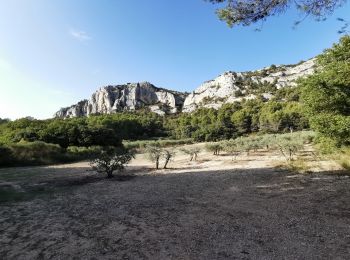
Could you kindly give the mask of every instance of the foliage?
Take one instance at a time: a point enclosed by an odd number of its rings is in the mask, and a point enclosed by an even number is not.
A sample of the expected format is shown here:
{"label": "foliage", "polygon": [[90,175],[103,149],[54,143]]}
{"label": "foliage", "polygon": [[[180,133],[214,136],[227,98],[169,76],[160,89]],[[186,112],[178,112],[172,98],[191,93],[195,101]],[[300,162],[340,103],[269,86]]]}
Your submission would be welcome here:
{"label": "foliage", "polygon": [[330,138],[336,141],[338,146],[350,144],[350,56],[350,36],[344,36],[339,43],[334,45],[333,48],[325,50],[324,53],[317,58],[318,70],[312,75],[307,78],[300,81],[300,85],[302,89],[302,101],[303,101],[310,120],[311,127],[324,137]]}
{"label": "foliage", "polygon": [[212,3],[219,4],[225,4],[225,6],[217,10],[218,17],[227,23],[230,27],[238,25],[248,26],[257,22],[266,20],[268,17],[285,13],[288,8],[295,6],[299,11],[299,12],[305,16],[311,16],[318,20],[324,19],[334,11],[338,7],[342,5],[345,1],[343,0],[285,0],[282,1],[274,0],[263,1],[259,0],[249,0],[245,1],[231,0],[208,0]]}
{"label": "foliage", "polygon": [[99,173],[105,173],[107,176],[107,178],[112,178],[115,171],[120,172],[124,169],[126,163],[127,164],[133,157],[134,159],[134,154],[133,152],[122,147],[104,147],[98,156],[90,161],[90,163],[91,167]]}
{"label": "foliage", "polygon": [[184,139],[175,140],[171,139],[165,139],[149,140],[127,141],[123,141],[123,145],[127,148],[139,149],[141,150],[145,148],[146,146],[151,145],[157,145],[160,147],[170,147],[178,145],[191,144],[193,143],[193,139],[191,138],[188,138]]}
{"label": "foliage", "polygon": [[0,146],[0,166],[20,166],[29,165],[50,164],[63,162],[70,161],[70,159],[62,148],[57,145],[36,141],[37,142],[21,142],[16,144],[12,144],[7,146]]}
{"label": "foliage", "polygon": [[223,150],[223,147],[221,143],[209,143],[205,145],[205,149],[210,152],[213,152],[213,155],[219,155],[221,150]]}
{"label": "foliage", "polygon": [[199,153],[200,153],[201,149],[199,147],[196,146],[187,148],[182,148],[179,150],[186,154],[190,156],[190,161],[196,161]]}
{"label": "foliage", "polygon": [[88,147],[96,145],[104,146],[108,145],[117,146],[121,146],[121,140],[126,139],[132,140],[137,139],[143,139],[164,136],[165,132],[163,125],[163,119],[159,116],[153,113],[128,113],[124,112],[110,115],[102,115],[86,117],[66,119],[59,119],[39,120],[24,118],[9,122],[5,120],[5,122],[0,124],[0,144],[7,144],[16,143],[22,140],[31,142],[38,141],[49,143],[57,144],[64,148],[71,146],[81,146]]}
{"label": "foliage", "polygon": [[147,157],[150,161],[155,163],[155,168],[158,169],[159,169],[159,164],[161,159],[163,158],[164,160],[164,164],[163,168],[166,169],[168,164],[173,158],[175,155],[175,151],[172,149],[168,149],[160,147],[158,144],[154,144],[146,146],[146,151]]}
{"label": "foliage", "polygon": [[295,135],[285,134],[286,135],[281,135],[276,137],[276,141],[275,145],[279,148],[278,149],[285,158],[288,161],[292,161],[297,152],[304,148],[304,143],[302,139]]}
{"label": "foliage", "polygon": [[291,92],[282,92],[278,95],[281,100],[264,101],[260,99],[249,100],[245,100],[231,104],[225,104],[217,110],[210,108],[202,108],[197,110],[190,114],[186,113],[181,114],[176,117],[168,118],[165,123],[165,127],[168,131],[172,138],[180,139],[187,138],[192,138],[196,141],[217,141],[230,139],[249,134],[258,132],[269,133],[278,133],[308,129],[309,125],[308,119],[305,115],[302,105],[296,101],[285,101],[284,95],[289,95]]}
{"label": "foliage", "polygon": [[159,162],[163,152],[161,148],[157,145],[148,145],[146,148],[146,150],[147,156],[150,161],[155,163],[155,168],[158,169],[159,169]]}
{"label": "foliage", "polygon": [[245,137],[240,137],[235,139],[227,140],[215,143],[210,143],[209,146],[206,146],[209,151],[215,151],[215,148],[220,147],[224,151],[235,159],[236,157],[244,152],[249,155],[250,151],[256,152],[260,149],[269,150],[274,149],[280,151],[283,156],[289,161],[293,160],[297,152],[303,149],[304,145],[313,142],[315,138],[314,132],[308,131],[302,131],[300,132],[289,133],[283,134],[276,134],[254,135],[249,136]]}

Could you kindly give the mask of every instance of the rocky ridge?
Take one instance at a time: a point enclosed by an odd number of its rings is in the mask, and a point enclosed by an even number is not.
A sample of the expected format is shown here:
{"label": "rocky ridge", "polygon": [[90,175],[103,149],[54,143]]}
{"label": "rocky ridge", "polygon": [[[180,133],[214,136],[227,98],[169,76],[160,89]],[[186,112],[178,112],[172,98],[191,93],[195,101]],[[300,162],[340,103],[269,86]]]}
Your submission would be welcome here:
{"label": "rocky ridge", "polygon": [[[67,118],[83,116],[88,116],[94,114],[109,114],[121,111],[134,111],[142,108],[146,108],[159,115],[172,114],[180,112],[192,112],[201,107],[212,108],[219,109],[224,103],[231,103],[245,99],[252,99],[257,98],[258,93],[254,90],[268,87],[277,89],[295,86],[298,78],[307,76],[313,73],[315,65],[315,59],[310,60],[294,65],[281,65],[277,66],[273,65],[256,71],[238,72],[229,71],[224,73],[216,78],[205,82],[189,94],[156,87],[149,82],[133,83],[129,83],[122,85],[105,86],[96,91],[89,100],[83,100],[72,106],[60,109],[54,116],[58,118]],[[259,94],[267,100],[273,96],[273,92],[268,91]]]}
{"label": "rocky ridge", "polygon": [[[295,86],[298,78],[307,76],[313,73],[315,63],[313,58],[309,60],[296,65],[283,65],[277,66],[273,65],[256,71],[240,72],[238,73],[230,71],[224,73],[213,80],[205,82],[190,94],[186,97],[182,111],[185,112],[191,112],[201,107],[214,108],[219,108],[225,103],[231,103],[245,99],[252,99],[256,98],[257,94],[251,94],[249,90],[254,86],[258,87],[262,85],[268,85],[275,86],[277,89],[288,86]],[[270,99],[273,95],[268,92],[260,94],[266,99]]]}
{"label": "rocky ridge", "polygon": [[109,114],[122,111],[131,111],[143,108],[147,108],[151,111],[161,115],[180,112],[186,95],[184,93],[158,88],[148,82],[142,82],[140,83],[130,83],[123,85],[106,86],[102,87],[93,94],[89,100],[83,100],[72,106],[60,109],[59,111],[55,113],[55,117],[60,118],[67,118],[83,116],[88,116],[94,114]]}

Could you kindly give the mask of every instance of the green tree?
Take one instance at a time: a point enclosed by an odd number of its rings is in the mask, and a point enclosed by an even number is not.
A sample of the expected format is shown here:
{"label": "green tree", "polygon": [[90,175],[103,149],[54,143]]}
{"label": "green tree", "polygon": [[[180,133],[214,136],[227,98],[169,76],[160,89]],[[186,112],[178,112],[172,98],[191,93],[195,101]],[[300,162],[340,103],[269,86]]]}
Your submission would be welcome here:
{"label": "green tree", "polygon": [[107,178],[111,178],[114,177],[113,172],[117,171],[120,172],[124,169],[126,164],[133,158],[134,158],[134,153],[121,147],[115,148],[117,147],[103,147],[105,148],[100,151],[102,152],[96,156],[90,163],[91,167],[98,172],[106,174]]}
{"label": "green tree", "polygon": [[209,0],[209,2],[216,4],[223,4],[224,6],[218,9],[217,12],[219,19],[225,21],[230,27],[238,25],[248,26],[257,22],[266,20],[268,17],[285,13],[287,9],[295,6],[299,12],[305,16],[310,16],[318,20],[324,19],[334,11],[338,7],[347,1],[345,0],[263,0],[265,1],[257,0]]}
{"label": "green tree", "polygon": [[301,98],[305,106],[306,111],[309,115],[311,127],[324,136],[336,140],[339,145],[344,144],[350,144],[350,36],[345,36],[340,39],[340,42],[329,49],[325,50],[322,54],[317,57],[317,63],[318,67],[317,72],[307,78],[300,81],[302,92]]}

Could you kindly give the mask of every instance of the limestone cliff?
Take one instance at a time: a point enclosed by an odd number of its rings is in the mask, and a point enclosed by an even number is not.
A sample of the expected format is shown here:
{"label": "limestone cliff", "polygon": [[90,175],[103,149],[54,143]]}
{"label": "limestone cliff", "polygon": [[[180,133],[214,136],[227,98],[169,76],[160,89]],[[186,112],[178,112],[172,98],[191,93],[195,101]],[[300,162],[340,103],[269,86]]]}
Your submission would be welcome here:
{"label": "limestone cliff", "polygon": [[84,116],[95,114],[109,114],[121,111],[130,111],[148,107],[151,111],[162,115],[166,113],[175,113],[181,110],[185,97],[184,93],[177,92],[155,87],[155,86],[147,82],[143,82],[141,83],[129,83],[124,85],[106,86],[101,88],[94,93],[89,100],[83,100],[76,104],[69,107],[60,109],[55,115],[55,117],[62,118],[66,118]]}
{"label": "limestone cliff", "polygon": [[[287,65],[275,66],[273,65],[257,71],[241,72],[237,73],[232,71],[226,72],[213,80],[208,81],[204,83],[186,97],[182,111],[185,112],[191,112],[201,107],[207,107],[218,108],[225,103],[231,103],[244,99],[252,99],[256,98],[256,95],[252,93],[251,89],[268,84],[275,86],[277,89],[288,86],[295,86],[297,79],[313,73],[314,69],[314,59],[295,65]],[[271,98],[271,93],[268,92],[260,94],[267,99]]]}
{"label": "limestone cliff", "polygon": [[54,117],[63,118],[86,116],[93,114],[108,114],[120,111],[131,111],[143,108],[146,108],[153,112],[161,115],[182,112],[191,112],[201,107],[214,108],[218,108],[227,103],[231,103],[245,99],[253,99],[260,95],[267,100],[274,96],[271,90],[287,87],[292,87],[296,85],[296,80],[301,77],[304,77],[313,73],[315,65],[315,59],[310,60],[294,65],[283,65],[277,66],[273,65],[260,70],[243,72],[226,72],[212,80],[205,82],[189,94],[158,88],[147,82],[102,87],[92,95],[89,100],[84,100],[67,108],[63,108],[56,113]]}

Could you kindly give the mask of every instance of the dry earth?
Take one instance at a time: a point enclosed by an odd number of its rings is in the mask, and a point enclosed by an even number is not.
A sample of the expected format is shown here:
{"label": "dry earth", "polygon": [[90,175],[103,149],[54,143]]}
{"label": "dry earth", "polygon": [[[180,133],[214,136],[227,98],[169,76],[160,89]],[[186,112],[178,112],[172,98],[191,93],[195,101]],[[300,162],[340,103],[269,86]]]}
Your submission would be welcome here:
{"label": "dry earth", "polygon": [[10,188],[20,195],[12,200],[0,202],[0,259],[7,259],[350,259],[350,178],[337,170],[337,166],[329,162],[321,162],[315,173],[305,175],[297,174],[276,167],[283,159],[278,154],[259,152],[248,157],[242,156],[234,163],[229,155],[213,156],[208,153],[201,153],[197,162],[189,162],[185,155],[178,155],[170,165],[171,169],[154,171],[141,154],[128,167],[122,179],[106,180],[90,170],[87,163],[42,167],[0,169],[0,188]]}

